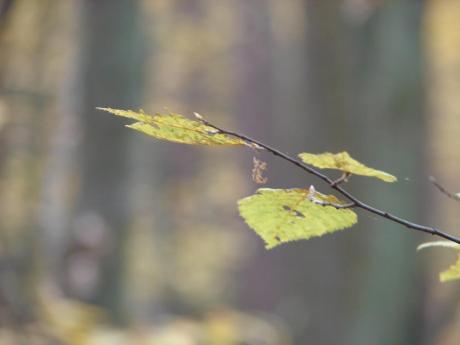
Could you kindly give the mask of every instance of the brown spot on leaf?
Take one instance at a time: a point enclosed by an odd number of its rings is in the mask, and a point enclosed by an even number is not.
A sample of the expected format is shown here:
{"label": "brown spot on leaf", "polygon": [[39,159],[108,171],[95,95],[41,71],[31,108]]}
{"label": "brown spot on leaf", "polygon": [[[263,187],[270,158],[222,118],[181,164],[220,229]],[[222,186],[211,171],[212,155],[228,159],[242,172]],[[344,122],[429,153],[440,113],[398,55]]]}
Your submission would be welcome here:
{"label": "brown spot on leaf", "polygon": [[293,210],[289,207],[290,206],[284,205],[282,206],[284,210],[289,211]]}
{"label": "brown spot on leaf", "polygon": [[299,211],[295,210],[294,211],[295,216],[299,217],[300,218],[305,218],[305,215]]}

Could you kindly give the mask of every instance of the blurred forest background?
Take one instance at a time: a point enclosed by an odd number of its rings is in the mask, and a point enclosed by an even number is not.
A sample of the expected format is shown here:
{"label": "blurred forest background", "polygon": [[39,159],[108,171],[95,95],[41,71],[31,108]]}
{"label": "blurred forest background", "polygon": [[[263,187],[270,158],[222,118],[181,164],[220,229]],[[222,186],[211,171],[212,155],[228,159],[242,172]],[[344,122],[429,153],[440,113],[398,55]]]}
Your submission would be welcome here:
{"label": "blurred forest background", "polygon": [[[0,344],[178,344],[268,345],[275,344],[415,345],[458,345],[460,337],[460,284],[439,284],[438,273],[452,262],[451,253],[436,249],[416,254],[415,247],[430,238],[361,212],[358,226],[329,236],[283,245],[269,252],[238,215],[236,201],[258,188],[251,180],[252,150],[204,148],[160,142],[123,127],[123,120],[95,110],[97,106],[146,110],[147,114],[167,109],[184,114],[196,111],[224,127],[240,131],[290,153],[346,150],[359,160],[400,177],[393,186],[355,177],[348,186],[358,197],[391,212],[460,235],[460,206],[434,189],[427,179],[431,174],[454,192],[459,191],[460,85],[460,0],[0,0]],[[314,186],[325,193],[329,190],[318,181],[269,156],[261,156],[268,164],[268,187],[278,188]]]}

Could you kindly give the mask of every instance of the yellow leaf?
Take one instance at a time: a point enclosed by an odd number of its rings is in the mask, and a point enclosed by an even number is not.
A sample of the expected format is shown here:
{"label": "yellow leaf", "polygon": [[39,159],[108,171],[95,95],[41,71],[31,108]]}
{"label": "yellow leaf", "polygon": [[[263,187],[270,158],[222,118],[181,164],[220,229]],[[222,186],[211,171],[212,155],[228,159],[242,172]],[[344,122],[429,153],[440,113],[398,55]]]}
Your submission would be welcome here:
{"label": "yellow leaf", "polygon": [[[445,271],[440,273],[440,281],[445,282],[460,279],[460,254],[457,262]],[[435,247],[439,247],[450,248],[460,250],[460,245],[452,241],[435,241],[431,242],[424,243],[418,246],[416,250],[422,250],[428,248]]]}
{"label": "yellow leaf", "polygon": [[[330,205],[324,205],[324,203],[331,203],[335,205],[343,205],[345,204],[332,195],[324,195],[313,190],[301,189],[273,189],[261,188],[255,194],[239,201],[239,212],[246,222],[265,242],[267,249],[272,248],[282,243],[320,236],[350,227],[357,222],[357,215],[350,209],[339,209]],[[317,202],[322,202],[322,205]]]}
{"label": "yellow leaf", "polygon": [[73,345],[77,345],[88,344],[88,340],[92,332],[103,324],[106,320],[106,316],[103,310],[95,306],[77,301],[47,294],[40,294],[38,302],[38,315],[43,323],[49,328],[53,335],[66,344]]}
{"label": "yellow leaf", "polygon": [[440,280],[441,282],[445,282],[460,279],[460,253],[457,262],[453,265],[449,267],[446,271],[440,273]]}
{"label": "yellow leaf", "polygon": [[398,179],[392,175],[382,171],[370,168],[352,158],[346,151],[335,154],[327,152],[322,154],[301,153],[299,156],[303,162],[321,169],[336,169],[350,174],[374,177],[378,178],[386,182],[394,182]]}
{"label": "yellow leaf", "polygon": [[454,242],[450,241],[435,241],[431,242],[427,242],[422,244],[417,247],[417,251],[432,247],[443,247],[447,248],[460,249],[460,245]]}
{"label": "yellow leaf", "polygon": [[114,115],[134,119],[139,121],[126,126],[158,139],[166,140],[179,143],[189,144],[212,145],[246,145],[246,141],[221,133],[212,127],[205,124],[199,120],[192,120],[178,114],[172,114],[162,115],[164,114],[149,115],[142,112],[136,112],[129,110],[123,110],[108,108],[96,108],[114,114]]}

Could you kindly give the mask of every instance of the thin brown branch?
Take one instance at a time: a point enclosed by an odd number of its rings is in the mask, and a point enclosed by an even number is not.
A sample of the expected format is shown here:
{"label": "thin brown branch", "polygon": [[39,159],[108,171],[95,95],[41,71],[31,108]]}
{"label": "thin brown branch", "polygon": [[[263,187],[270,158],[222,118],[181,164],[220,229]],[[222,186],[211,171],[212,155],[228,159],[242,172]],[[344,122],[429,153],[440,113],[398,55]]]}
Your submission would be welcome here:
{"label": "thin brown branch", "polygon": [[308,200],[309,200],[313,203],[323,206],[331,206],[337,209],[343,209],[352,208],[356,207],[356,203],[352,202],[345,204],[331,202],[320,199],[316,197],[317,192],[316,191],[313,185],[311,185],[309,189],[309,192],[307,196]]}
{"label": "thin brown branch", "polygon": [[457,194],[452,193],[448,191],[448,190],[438,183],[436,179],[432,176],[430,176],[429,179],[433,184],[440,192],[444,194],[448,197],[454,200],[459,201],[460,201],[460,196]]}
{"label": "thin brown branch", "polygon": [[436,228],[415,223],[402,218],[385,211],[375,208],[360,200],[347,191],[335,181],[322,173],[285,153],[269,146],[261,142],[239,133],[223,129],[205,120],[201,120],[207,125],[214,128],[220,132],[243,140],[255,147],[261,148],[282,159],[315,176],[329,185],[329,187],[335,190],[350,201],[349,207],[360,208],[368,212],[372,213],[389,220],[402,225],[409,229],[426,233],[446,239],[454,242],[460,244],[460,239]]}
{"label": "thin brown branch", "polygon": [[334,181],[333,182],[331,186],[336,186],[344,182],[348,182],[348,178],[352,175],[350,173],[346,172],[344,172],[341,177],[340,177]]}

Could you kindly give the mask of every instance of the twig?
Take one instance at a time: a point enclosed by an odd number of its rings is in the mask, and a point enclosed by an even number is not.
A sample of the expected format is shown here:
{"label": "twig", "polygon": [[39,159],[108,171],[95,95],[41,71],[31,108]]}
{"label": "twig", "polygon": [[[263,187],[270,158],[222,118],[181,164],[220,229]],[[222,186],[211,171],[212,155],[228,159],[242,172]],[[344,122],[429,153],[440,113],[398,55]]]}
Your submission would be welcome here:
{"label": "twig", "polygon": [[309,200],[313,203],[323,206],[331,206],[337,209],[343,209],[352,208],[356,207],[356,203],[352,202],[345,204],[340,204],[322,200],[316,197],[316,193],[317,193],[313,185],[311,185],[309,189],[309,192],[307,196],[308,200]]}
{"label": "twig", "polygon": [[218,130],[221,133],[241,139],[257,147],[262,148],[274,155],[279,157],[287,161],[310,174],[311,174],[322,180],[329,185],[329,187],[335,190],[351,202],[348,207],[360,208],[364,210],[405,226],[406,228],[440,237],[454,242],[460,244],[460,238],[455,237],[436,228],[414,223],[385,211],[373,207],[358,199],[343,188],[337,182],[313,168],[294,158],[289,155],[245,135],[235,132],[223,129],[203,119],[202,120],[203,123]]}
{"label": "twig", "polygon": [[349,177],[351,176],[351,174],[347,172],[344,172],[339,178],[334,181],[333,182],[331,186],[335,186],[341,184],[343,182],[347,182]]}
{"label": "twig", "polygon": [[430,176],[429,179],[433,184],[440,192],[444,194],[448,197],[454,200],[459,201],[460,201],[460,197],[458,194],[454,194],[450,192],[437,182],[437,180],[432,176]]}

